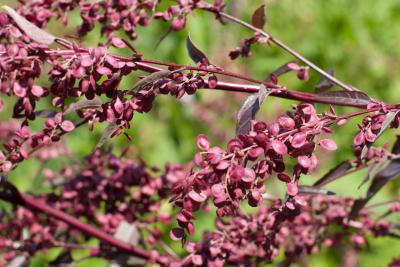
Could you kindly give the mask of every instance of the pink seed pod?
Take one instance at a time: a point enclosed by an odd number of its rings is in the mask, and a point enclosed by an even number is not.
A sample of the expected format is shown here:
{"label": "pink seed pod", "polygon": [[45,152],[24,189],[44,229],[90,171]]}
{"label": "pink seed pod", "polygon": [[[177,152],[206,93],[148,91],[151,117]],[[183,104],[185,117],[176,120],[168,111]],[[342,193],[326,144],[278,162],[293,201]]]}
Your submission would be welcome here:
{"label": "pink seed pod", "polygon": [[208,150],[210,146],[208,138],[205,135],[201,134],[199,135],[198,135],[196,139],[196,143],[199,149],[203,151],[207,151]]}
{"label": "pink seed pod", "polygon": [[271,142],[271,146],[273,150],[277,153],[281,155],[287,154],[288,151],[286,145],[280,141],[278,140],[274,140]]}
{"label": "pink seed pod", "polygon": [[333,151],[337,149],[337,145],[333,140],[329,139],[321,139],[319,143],[323,149],[324,148],[326,150]]}
{"label": "pink seed pod", "polygon": [[307,134],[303,132],[299,132],[294,135],[290,143],[291,143],[292,147],[296,148],[300,148],[301,147],[305,144],[307,136]]}

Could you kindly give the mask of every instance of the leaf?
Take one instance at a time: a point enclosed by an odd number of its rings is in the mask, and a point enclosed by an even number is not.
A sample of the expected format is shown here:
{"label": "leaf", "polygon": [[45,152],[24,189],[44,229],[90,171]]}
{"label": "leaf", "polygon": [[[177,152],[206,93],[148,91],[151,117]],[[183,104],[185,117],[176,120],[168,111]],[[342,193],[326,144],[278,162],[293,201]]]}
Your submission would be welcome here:
{"label": "leaf", "polygon": [[199,49],[195,46],[190,37],[190,35],[188,35],[186,39],[186,46],[190,57],[195,63],[199,63],[200,62],[204,64],[208,65],[210,64],[208,59],[204,53]]}
{"label": "leaf", "polygon": [[299,186],[298,191],[299,194],[311,194],[328,195],[334,195],[337,194],[333,192],[328,190],[312,186]]}
{"label": "leaf", "polygon": [[35,116],[43,118],[50,118],[54,117],[57,113],[56,111],[49,109],[44,109],[46,110],[42,110],[36,111],[34,112]]}
{"label": "leaf", "polygon": [[300,65],[299,67],[298,64],[293,61],[289,62],[287,62],[287,63],[281,66],[270,74],[265,80],[266,82],[270,82],[282,75],[293,70],[297,70],[300,69]]}
{"label": "leaf", "polygon": [[252,16],[252,25],[257,28],[262,29],[264,26],[266,22],[265,5],[261,5],[261,6],[257,8],[254,12]]}
{"label": "leaf", "polygon": [[0,176],[0,199],[7,201],[14,204],[24,205],[24,201],[18,189],[3,176]]}
{"label": "leaf", "polygon": [[[394,119],[396,119],[397,115],[398,115],[399,111],[394,111],[396,112],[391,111],[389,112],[388,112],[385,119],[382,124],[381,128],[375,140],[376,141],[381,134],[388,128]],[[366,144],[363,148],[360,157],[362,159],[364,159],[369,149],[373,144],[373,142],[366,142]]]}
{"label": "leaf", "polygon": [[136,226],[134,224],[130,224],[126,221],[122,221],[118,226],[118,227],[114,235],[115,238],[127,243],[137,246],[139,244],[140,238],[140,233]]}
{"label": "leaf", "polygon": [[[326,91],[335,85],[332,81],[324,76],[315,87],[316,92],[321,92],[319,93]],[[334,76],[334,72],[335,71],[331,70],[326,71],[332,76]]]}
{"label": "leaf", "polygon": [[265,85],[260,85],[258,92],[248,97],[240,109],[237,116],[236,131],[237,136],[241,134],[247,134],[251,129],[251,120],[254,119],[256,114],[260,108],[260,106],[264,100],[272,91],[267,91]]}
{"label": "leaf", "polygon": [[11,260],[7,265],[7,267],[19,267],[26,266],[28,261],[27,257],[23,255],[20,255],[16,257]]}
{"label": "leaf", "polygon": [[2,7],[14,21],[19,27],[29,38],[38,43],[49,45],[53,43],[56,39],[54,36],[41,29],[32,23],[27,20],[16,12],[15,10],[8,6],[4,5]]}
{"label": "leaf", "polygon": [[394,112],[392,111],[388,112],[385,119],[382,124],[381,128],[378,134],[377,133],[377,138],[389,127],[392,122],[396,117],[400,111],[398,110]]}
{"label": "leaf", "polygon": [[[133,224],[131,224],[126,221],[121,221],[114,235],[115,238],[134,246],[138,246],[141,239],[140,233],[137,227]],[[146,260],[142,258],[125,254],[118,254],[113,260],[112,266],[143,266],[146,264]]]}
{"label": "leaf", "polygon": [[315,187],[320,187],[339,178],[343,175],[350,169],[353,167],[349,161],[344,161],[332,169],[326,174],[312,185]]}
{"label": "leaf", "polygon": [[82,109],[95,108],[97,108],[101,106],[102,102],[100,99],[96,98],[95,98],[91,100],[82,100],[75,103],[73,103],[69,106],[67,110],[65,110],[64,114],[68,114]]}
{"label": "leaf", "polygon": [[323,92],[315,95],[315,100],[331,103],[338,105],[348,105],[358,107],[363,107],[367,106],[370,102],[370,97],[366,94],[362,92],[356,91],[346,91],[342,90],[344,91],[339,91]]}
{"label": "leaf", "polygon": [[364,159],[367,154],[368,151],[371,145],[371,143],[366,143],[366,144],[363,148],[361,152],[360,158],[363,159]]}
{"label": "leaf", "polygon": [[160,79],[168,76],[173,72],[169,70],[161,70],[151,74],[140,80],[134,84],[132,89],[135,90],[135,89],[139,90],[143,87]]}
{"label": "leaf", "polygon": [[[361,210],[372,197],[388,182],[399,177],[400,177],[400,159],[394,159],[389,162],[389,164],[376,174],[371,183],[369,187],[365,198],[363,198],[356,200],[349,215],[349,219],[355,218]],[[400,136],[397,136],[397,140],[392,149],[392,153],[396,155],[400,154]]]}
{"label": "leaf", "polygon": [[364,179],[360,184],[358,187],[359,190],[368,180],[373,178],[391,162],[385,159],[384,160],[380,160],[379,162],[371,164],[371,165],[368,170],[368,172]]}
{"label": "leaf", "polygon": [[111,122],[113,123],[109,123],[107,127],[105,129],[97,145],[96,144],[96,148],[100,148],[112,135],[117,129],[118,131],[119,125],[115,122]]}

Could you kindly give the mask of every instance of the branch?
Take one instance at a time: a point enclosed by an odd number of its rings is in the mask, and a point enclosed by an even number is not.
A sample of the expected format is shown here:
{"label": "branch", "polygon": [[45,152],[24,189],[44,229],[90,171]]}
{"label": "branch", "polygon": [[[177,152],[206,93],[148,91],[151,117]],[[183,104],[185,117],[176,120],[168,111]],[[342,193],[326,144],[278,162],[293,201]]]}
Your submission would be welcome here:
{"label": "branch", "polygon": [[251,24],[247,23],[242,20],[223,12],[218,12],[212,9],[206,8],[202,9],[216,14],[220,17],[222,17],[234,22],[245,27],[254,31],[265,37],[270,41],[278,46],[302,62],[307,65],[315,71],[335,84],[339,86],[348,91],[359,91],[359,90],[350,86],[339,80],[325,71],[323,70],[300,54],[292,49],[282,42],[263,30],[255,27]]}
{"label": "branch", "polygon": [[[1,182],[2,190],[11,191],[12,196],[8,196],[4,193],[0,194],[0,199],[4,200],[13,204],[20,205],[30,210],[40,212],[63,222],[71,227],[96,238],[115,247],[122,252],[126,252],[138,257],[148,260],[152,259],[151,253],[141,248],[132,245],[117,239],[99,229],[85,223],[61,211],[49,206],[41,200],[33,198],[21,193],[9,182],[5,179],[1,177]],[[165,262],[161,261],[159,256],[154,260],[161,265],[164,266]]]}
{"label": "branch", "polygon": [[[306,102],[326,104],[361,108],[365,109],[367,105],[361,106],[357,104],[345,103],[333,100],[327,100],[317,99],[315,93],[300,92],[287,89],[286,87],[280,86],[263,81],[243,76],[235,73],[218,70],[213,70],[205,68],[184,65],[172,63],[161,62],[144,59],[135,59],[128,57],[110,54],[112,56],[119,60],[127,62],[134,62],[137,68],[143,71],[151,73],[159,71],[164,69],[153,64],[164,65],[179,68],[184,68],[187,70],[193,70],[202,71],[210,73],[215,73],[230,77],[250,81],[258,84],[257,85],[234,83],[224,82],[218,81],[216,87],[211,90],[219,90],[235,92],[253,93],[258,92],[259,86],[260,84],[264,84],[268,89],[275,89],[270,95],[276,97]],[[78,52],[71,50],[52,50],[48,49],[47,53],[64,57],[66,58],[75,56],[76,53],[85,54],[89,54],[88,49],[82,49]],[[204,89],[210,89],[206,80],[205,81]]]}

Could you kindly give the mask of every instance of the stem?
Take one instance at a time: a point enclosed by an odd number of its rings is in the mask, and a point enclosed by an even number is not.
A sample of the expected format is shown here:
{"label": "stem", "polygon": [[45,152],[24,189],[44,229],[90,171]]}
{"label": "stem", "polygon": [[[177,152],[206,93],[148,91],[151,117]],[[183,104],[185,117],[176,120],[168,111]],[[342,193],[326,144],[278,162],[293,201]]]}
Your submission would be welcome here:
{"label": "stem", "polygon": [[280,47],[287,52],[305,64],[324,77],[330,80],[330,81],[346,90],[351,91],[358,91],[358,90],[344,83],[320,68],[309,60],[300,54],[289,47],[285,44],[266,32],[261,29],[257,28],[250,24],[243,21],[242,20],[223,12],[217,12],[214,10],[207,8],[202,9],[219,15],[219,16],[227,19],[245,27],[254,31],[265,37],[270,41]]}
{"label": "stem", "polygon": [[[86,224],[75,218],[61,211],[55,209],[47,205],[41,200],[35,199],[21,193],[21,198],[23,201],[22,205],[28,209],[43,213],[54,218],[63,222],[70,226],[96,238],[115,247],[120,250],[145,259],[149,260],[151,257],[151,253],[143,249],[124,242],[90,225]],[[158,259],[155,260],[160,264],[163,265],[165,264]]]}
{"label": "stem", "polygon": [[[312,93],[294,91],[292,90],[259,80],[254,79],[230,72],[218,70],[210,70],[205,68],[181,65],[179,64],[159,62],[143,59],[140,62],[139,60],[117,55],[111,55],[119,60],[133,62],[136,64],[137,68],[143,71],[153,73],[164,69],[153,65],[150,64],[150,63],[175,67],[184,68],[188,70],[194,70],[220,74],[230,77],[250,81],[258,84],[262,84],[266,85],[268,89],[276,89],[269,95],[276,97],[306,102],[318,103],[361,108],[366,108],[366,106],[361,106],[357,104],[348,103],[332,100],[324,100],[316,99],[316,94]],[[219,90],[235,92],[256,93],[259,89],[259,85],[254,85],[233,83],[218,81],[216,87],[211,90]],[[77,52],[70,50],[47,50],[48,53],[66,57],[75,55]],[[90,53],[83,49],[78,53],[85,54]],[[204,89],[210,89],[206,79]]]}
{"label": "stem", "polygon": [[390,204],[399,203],[400,203],[400,199],[397,199],[393,200],[380,202],[366,206],[366,209],[376,208],[377,207]]}

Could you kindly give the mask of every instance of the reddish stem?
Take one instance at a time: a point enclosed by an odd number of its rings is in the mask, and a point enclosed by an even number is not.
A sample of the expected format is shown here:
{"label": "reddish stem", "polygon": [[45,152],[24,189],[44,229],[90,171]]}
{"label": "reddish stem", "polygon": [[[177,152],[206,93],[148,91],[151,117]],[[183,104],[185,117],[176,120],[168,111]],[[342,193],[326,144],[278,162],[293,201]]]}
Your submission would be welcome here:
{"label": "reddish stem", "polygon": [[[116,55],[111,55],[120,60],[135,62],[137,68],[143,71],[153,73],[164,69],[150,64],[150,63],[182,68],[193,70],[202,71],[221,74],[229,77],[242,79],[260,84],[265,84],[270,89],[274,89],[270,96],[272,96],[299,101],[344,106],[362,108],[366,108],[366,106],[360,106],[359,104],[345,103],[333,100],[324,100],[316,99],[316,94],[304,92],[300,92],[286,89],[285,87],[280,87],[277,85],[254,79],[229,72],[217,70],[210,70],[205,68],[181,65],[179,64],[158,62],[144,59],[140,61],[125,57]],[[218,81],[216,87],[212,90],[219,90],[239,92],[252,93],[258,92],[259,86],[255,85],[233,83]],[[64,51],[56,50],[52,50],[48,52],[65,56],[71,56],[78,52],[70,50]],[[210,89],[206,80],[204,88]],[[89,53],[85,49],[78,53]]]}
{"label": "reddish stem", "polygon": [[216,13],[221,17],[225,18],[245,27],[254,31],[267,38],[271,42],[275,44],[298,59],[321,75],[330,80],[330,81],[346,90],[351,91],[358,91],[357,89],[352,87],[337,79],[333,76],[323,70],[300,54],[289,47],[285,44],[261,29],[257,28],[250,24],[245,22],[242,20],[223,12],[217,12],[214,10],[208,8],[204,8],[204,10],[211,12]]}
{"label": "reddish stem", "polygon": [[[21,198],[22,198],[24,207],[28,208],[28,209],[40,212],[64,222],[68,225],[85,233],[92,236],[117,248],[122,251],[127,252],[133,255],[149,260],[151,256],[150,252],[117,239],[101,230],[89,225],[84,223],[77,219],[63,212],[53,208],[47,205],[41,200],[35,199],[21,193]],[[164,265],[164,263],[158,259],[155,259],[159,264]]]}

